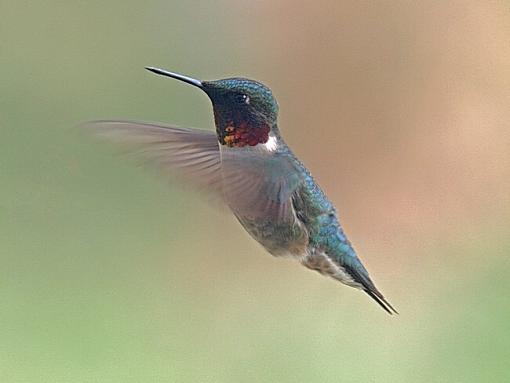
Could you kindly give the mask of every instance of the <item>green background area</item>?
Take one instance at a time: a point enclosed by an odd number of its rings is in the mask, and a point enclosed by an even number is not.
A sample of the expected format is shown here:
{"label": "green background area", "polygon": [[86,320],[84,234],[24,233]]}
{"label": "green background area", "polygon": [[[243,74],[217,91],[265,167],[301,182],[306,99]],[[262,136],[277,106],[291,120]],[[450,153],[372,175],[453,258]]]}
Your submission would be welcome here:
{"label": "green background area", "polygon": [[[510,119],[510,18],[504,2],[464,6],[461,2],[373,3],[324,1],[319,7],[287,1],[149,2],[0,1],[0,311],[0,383],[63,382],[510,382],[510,314],[509,295],[510,141],[508,126]],[[74,128],[81,121],[106,118],[158,121],[214,129],[209,100],[196,89],[142,70],[150,64],[205,79],[240,75],[261,80],[273,88],[281,108],[281,131],[336,204],[346,231],[378,286],[401,314],[390,318],[364,294],[312,273],[291,260],[271,258],[244,232],[235,219],[185,187],[118,156],[113,148]]]}

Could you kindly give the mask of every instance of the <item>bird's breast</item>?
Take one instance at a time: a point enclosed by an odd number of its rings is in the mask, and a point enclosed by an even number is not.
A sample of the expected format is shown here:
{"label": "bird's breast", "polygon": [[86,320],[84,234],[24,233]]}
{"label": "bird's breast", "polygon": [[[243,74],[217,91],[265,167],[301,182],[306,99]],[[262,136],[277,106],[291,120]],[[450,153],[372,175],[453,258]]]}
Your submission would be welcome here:
{"label": "bird's breast", "polygon": [[309,242],[308,234],[304,226],[297,220],[292,223],[283,224],[279,224],[263,219],[254,219],[236,215],[239,221],[248,233],[268,251],[272,256],[288,256],[301,259],[306,256]]}

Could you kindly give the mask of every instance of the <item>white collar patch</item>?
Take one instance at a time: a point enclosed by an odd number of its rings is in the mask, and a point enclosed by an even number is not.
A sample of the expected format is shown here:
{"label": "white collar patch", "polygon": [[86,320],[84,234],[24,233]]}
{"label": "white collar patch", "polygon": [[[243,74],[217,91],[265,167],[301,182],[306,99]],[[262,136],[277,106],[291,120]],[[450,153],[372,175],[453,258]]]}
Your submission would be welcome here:
{"label": "white collar patch", "polygon": [[269,136],[269,138],[267,142],[263,144],[267,151],[274,152],[277,148],[278,143],[277,142],[277,138],[274,136]]}

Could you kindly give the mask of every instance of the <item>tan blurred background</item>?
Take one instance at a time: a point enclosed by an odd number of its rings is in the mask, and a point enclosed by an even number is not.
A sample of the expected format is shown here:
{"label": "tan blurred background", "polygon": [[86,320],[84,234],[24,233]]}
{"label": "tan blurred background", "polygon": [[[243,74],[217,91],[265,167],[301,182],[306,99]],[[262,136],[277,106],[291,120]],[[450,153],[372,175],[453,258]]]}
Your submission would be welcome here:
{"label": "tan blurred background", "polygon": [[[509,382],[510,312],[508,301],[510,191],[510,4],[506,1],[444,1],[200,2],[18,2],[0,1],[0,61],[2,65],[0,111],[0,382],[457,382]],[[159,66],[205,79],[240,75],[260,80],[272,88],[280,103],[280,126],[288,142],[304,161],[336,205],[346,231],[375,281],[402,315],[391,319],[363,294],[316,275],[289,261],[272,259],[246,235],[232,217],[218,212],[198,196],[113,154],[113,149],[71,128],[81,121],[102,118],[153,120],[212,129],[212,115],[207,98],[192,88],[146,73],[144,65]]]}

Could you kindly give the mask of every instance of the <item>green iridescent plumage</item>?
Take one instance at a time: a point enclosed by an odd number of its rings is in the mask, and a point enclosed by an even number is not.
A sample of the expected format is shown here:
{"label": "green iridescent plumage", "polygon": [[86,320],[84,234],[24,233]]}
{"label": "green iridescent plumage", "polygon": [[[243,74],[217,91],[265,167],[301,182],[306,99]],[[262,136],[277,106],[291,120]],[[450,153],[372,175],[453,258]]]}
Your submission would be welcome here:
{"label": "green iridescent plumage", "polygon": [[164,125],[115,121],[100,121],[89,124],[102,135],[119,142],[129,145],[153,162],[166,170],[180,174],[199,187],[219,196],[229,207],[248,233],[273,255],[294,257],[307,267],[348,285],[363,290],[390,314],[397,312],[376,288],[340,226],[336,210],[306,168],[292,152],[282,138],[277,125],[278,105],[270,89],[258,82],[242,78],[233,78],[214,81],[201,81],[178,74],[155,68],[146,68],[153,72],[178,79],[202,89],[209,97],[213,105],[216,127],[216,134],[202,130],[178,128]]}

